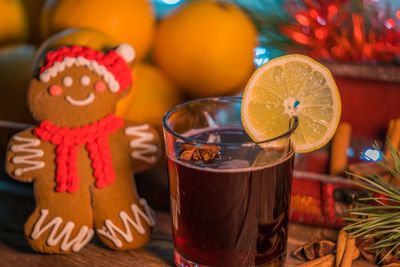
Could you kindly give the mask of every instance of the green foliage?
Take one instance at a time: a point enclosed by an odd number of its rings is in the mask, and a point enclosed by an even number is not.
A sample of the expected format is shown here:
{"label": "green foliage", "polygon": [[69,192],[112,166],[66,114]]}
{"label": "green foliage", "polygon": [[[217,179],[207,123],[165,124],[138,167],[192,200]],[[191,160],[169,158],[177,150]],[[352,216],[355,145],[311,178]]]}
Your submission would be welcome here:
{"label": "green foliage", "polygon": [[[344,230],[352,233],[355,237],[368,239],[373,237],[376,241],[370,248],[371,251],[375,251],[377,256],[387,249],[388,251],[384,258],[390,254],[400,255],[400,249],[396,249],[400,246],[400,189],[390,184],[378,175],[372,175],[368,177],[364,177],[350,173],[349,174],[353,179],[354,183],[372,193],[374,196],[359,199],[359,207],[349,210],[350,218],[345,219],[352,223],[345,227]],[[388,143],[389,151],[389,156],[384,156],[383,162],[377,163],[389,174],[396,179],[400,179],[400,152]]]}

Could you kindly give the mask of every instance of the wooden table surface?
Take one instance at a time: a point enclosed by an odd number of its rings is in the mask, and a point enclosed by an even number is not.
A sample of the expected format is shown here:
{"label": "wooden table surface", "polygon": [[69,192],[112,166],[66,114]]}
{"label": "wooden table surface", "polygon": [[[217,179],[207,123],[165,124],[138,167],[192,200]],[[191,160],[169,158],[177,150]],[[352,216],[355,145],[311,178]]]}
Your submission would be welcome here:
{"label": "wooden table surface", "polygon": [[[34,203],[30,187],[21,187],[0,179],[0,267],[44,267],[49,266],[53,267],[86,266],[114,266],[112,267],[128,266],[132,267],[173,266],[173,250],[171,236],[170,217],[168,213],[162,212],[157,212],[157,224],[152,241],[142,249],[124,252],[116,252],[105,248],[96,240],[93,241],[78,253],[66,255],[43,255],[33,252],[25,241],[23,233],[23,226],[24,222],[34,208]],[[332,230],[296,224],[290,224],[289,229],[288,254],[285,266],[295,266],[301,263],[291,256],[294,249],[310,240],[311,237],[336,240],[336,232]],[[356,267],[367,267],[371,265],[361,260],[358,260],[352,265]]]}

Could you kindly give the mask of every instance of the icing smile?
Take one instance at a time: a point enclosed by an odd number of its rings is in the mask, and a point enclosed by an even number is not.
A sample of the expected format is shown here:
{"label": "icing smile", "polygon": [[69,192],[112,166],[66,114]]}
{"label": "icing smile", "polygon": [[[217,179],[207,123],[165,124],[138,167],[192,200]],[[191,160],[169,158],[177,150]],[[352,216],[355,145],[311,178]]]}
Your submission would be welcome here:
{"label": "icing smile", "polygon": [[88,105],[94,101],[95,100],[95,96],[94,93],[90,93],[85,99],[81,100],[77,100],[73,98],[70,96],[66,96],[65,98],[68,103],[75,106],[84,106]]}

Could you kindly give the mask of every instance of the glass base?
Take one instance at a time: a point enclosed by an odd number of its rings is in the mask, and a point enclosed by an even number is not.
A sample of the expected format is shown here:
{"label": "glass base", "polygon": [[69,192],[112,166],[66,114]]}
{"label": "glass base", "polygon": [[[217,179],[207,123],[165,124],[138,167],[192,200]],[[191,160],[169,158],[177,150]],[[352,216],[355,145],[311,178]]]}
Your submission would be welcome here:
{"label": "glass base", "polygon": [[[179,267],[207,267],[209,266],[199,264],[191,261],[185,258],[181,255],[175,249],[174,252],[174,261],[176,266]],[[256,267],[279,267],[283,266],[283,259],[279,258],[281,259],[272,260],[274,261],[270,262],[255,266]],[[250,266],[248,267],[252,267],[254,266]]]}

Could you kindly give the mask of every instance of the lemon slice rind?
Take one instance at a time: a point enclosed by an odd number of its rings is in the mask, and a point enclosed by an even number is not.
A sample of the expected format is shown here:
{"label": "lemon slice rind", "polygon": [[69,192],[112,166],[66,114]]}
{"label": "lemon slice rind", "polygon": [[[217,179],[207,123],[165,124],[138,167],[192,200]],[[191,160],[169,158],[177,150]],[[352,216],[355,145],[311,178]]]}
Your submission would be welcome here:
{"label": "lemon slice rind", "polygon": [[[282,134],[289,129],[289,125],[290,119],[294,116],[299,117],[299,125],[292,137],[295,143],[295,151],[299,153],[304,153],[316,150],[328,143],[333,136],[340,120],[341,110],[341,105],[340,96],[333,77],[329,69],[307,56],[294,54],[280,57],[272,60],[257,69],[249,81],[244,91],[241,110],[242,121],[244,128],[251,138],[256,142],[260,142],[272,139]],[[304,77],[291,77],[292,88],[285,88],[285,79],[290,79],[282,74],[285,72],[285,67],[290,68],[291,65],[294,72],[304,67]],[[260,110],[264,109],[271,112],[265,113],[266,117],[262,119],[260,114],[253,119],[250,110],[257,110],[257,104]],[[268,77],[268,72],[273,73],[278,70],[282,72],[276,72],[283,75],[280,80],[276,77],[275,79],[278,86],[274,87],[274,82],[270,80],[275,78]],[[326,82],[320,86],[323,89],[315,88],[310,88],[315,85],[312,80],[320,82]],[[272,88],[260,88],[260,83],[269,83]],[[276,125],[261,129],[261,123]],[[302,91],[312,91],[310,95],[305,94],[301,95]],[[269,102],[265,102],[267,98],[273,99]],[[262,105],[273,106],[268,109]],[[297,88],[292,84],[297,82],[298,78]],[[307,87],[307,83],[311,83],[312,86]],[[306,76],[308,70],[311,74]],[[285,74],[291,76],[290,72]],[[300,106],[295,108],[296,104]],[[267,116],[271,114],[275,114],[272,116]],[[297,98],[301,98],[299,102]],[[322,104],[319,102],[327,102]]]}

